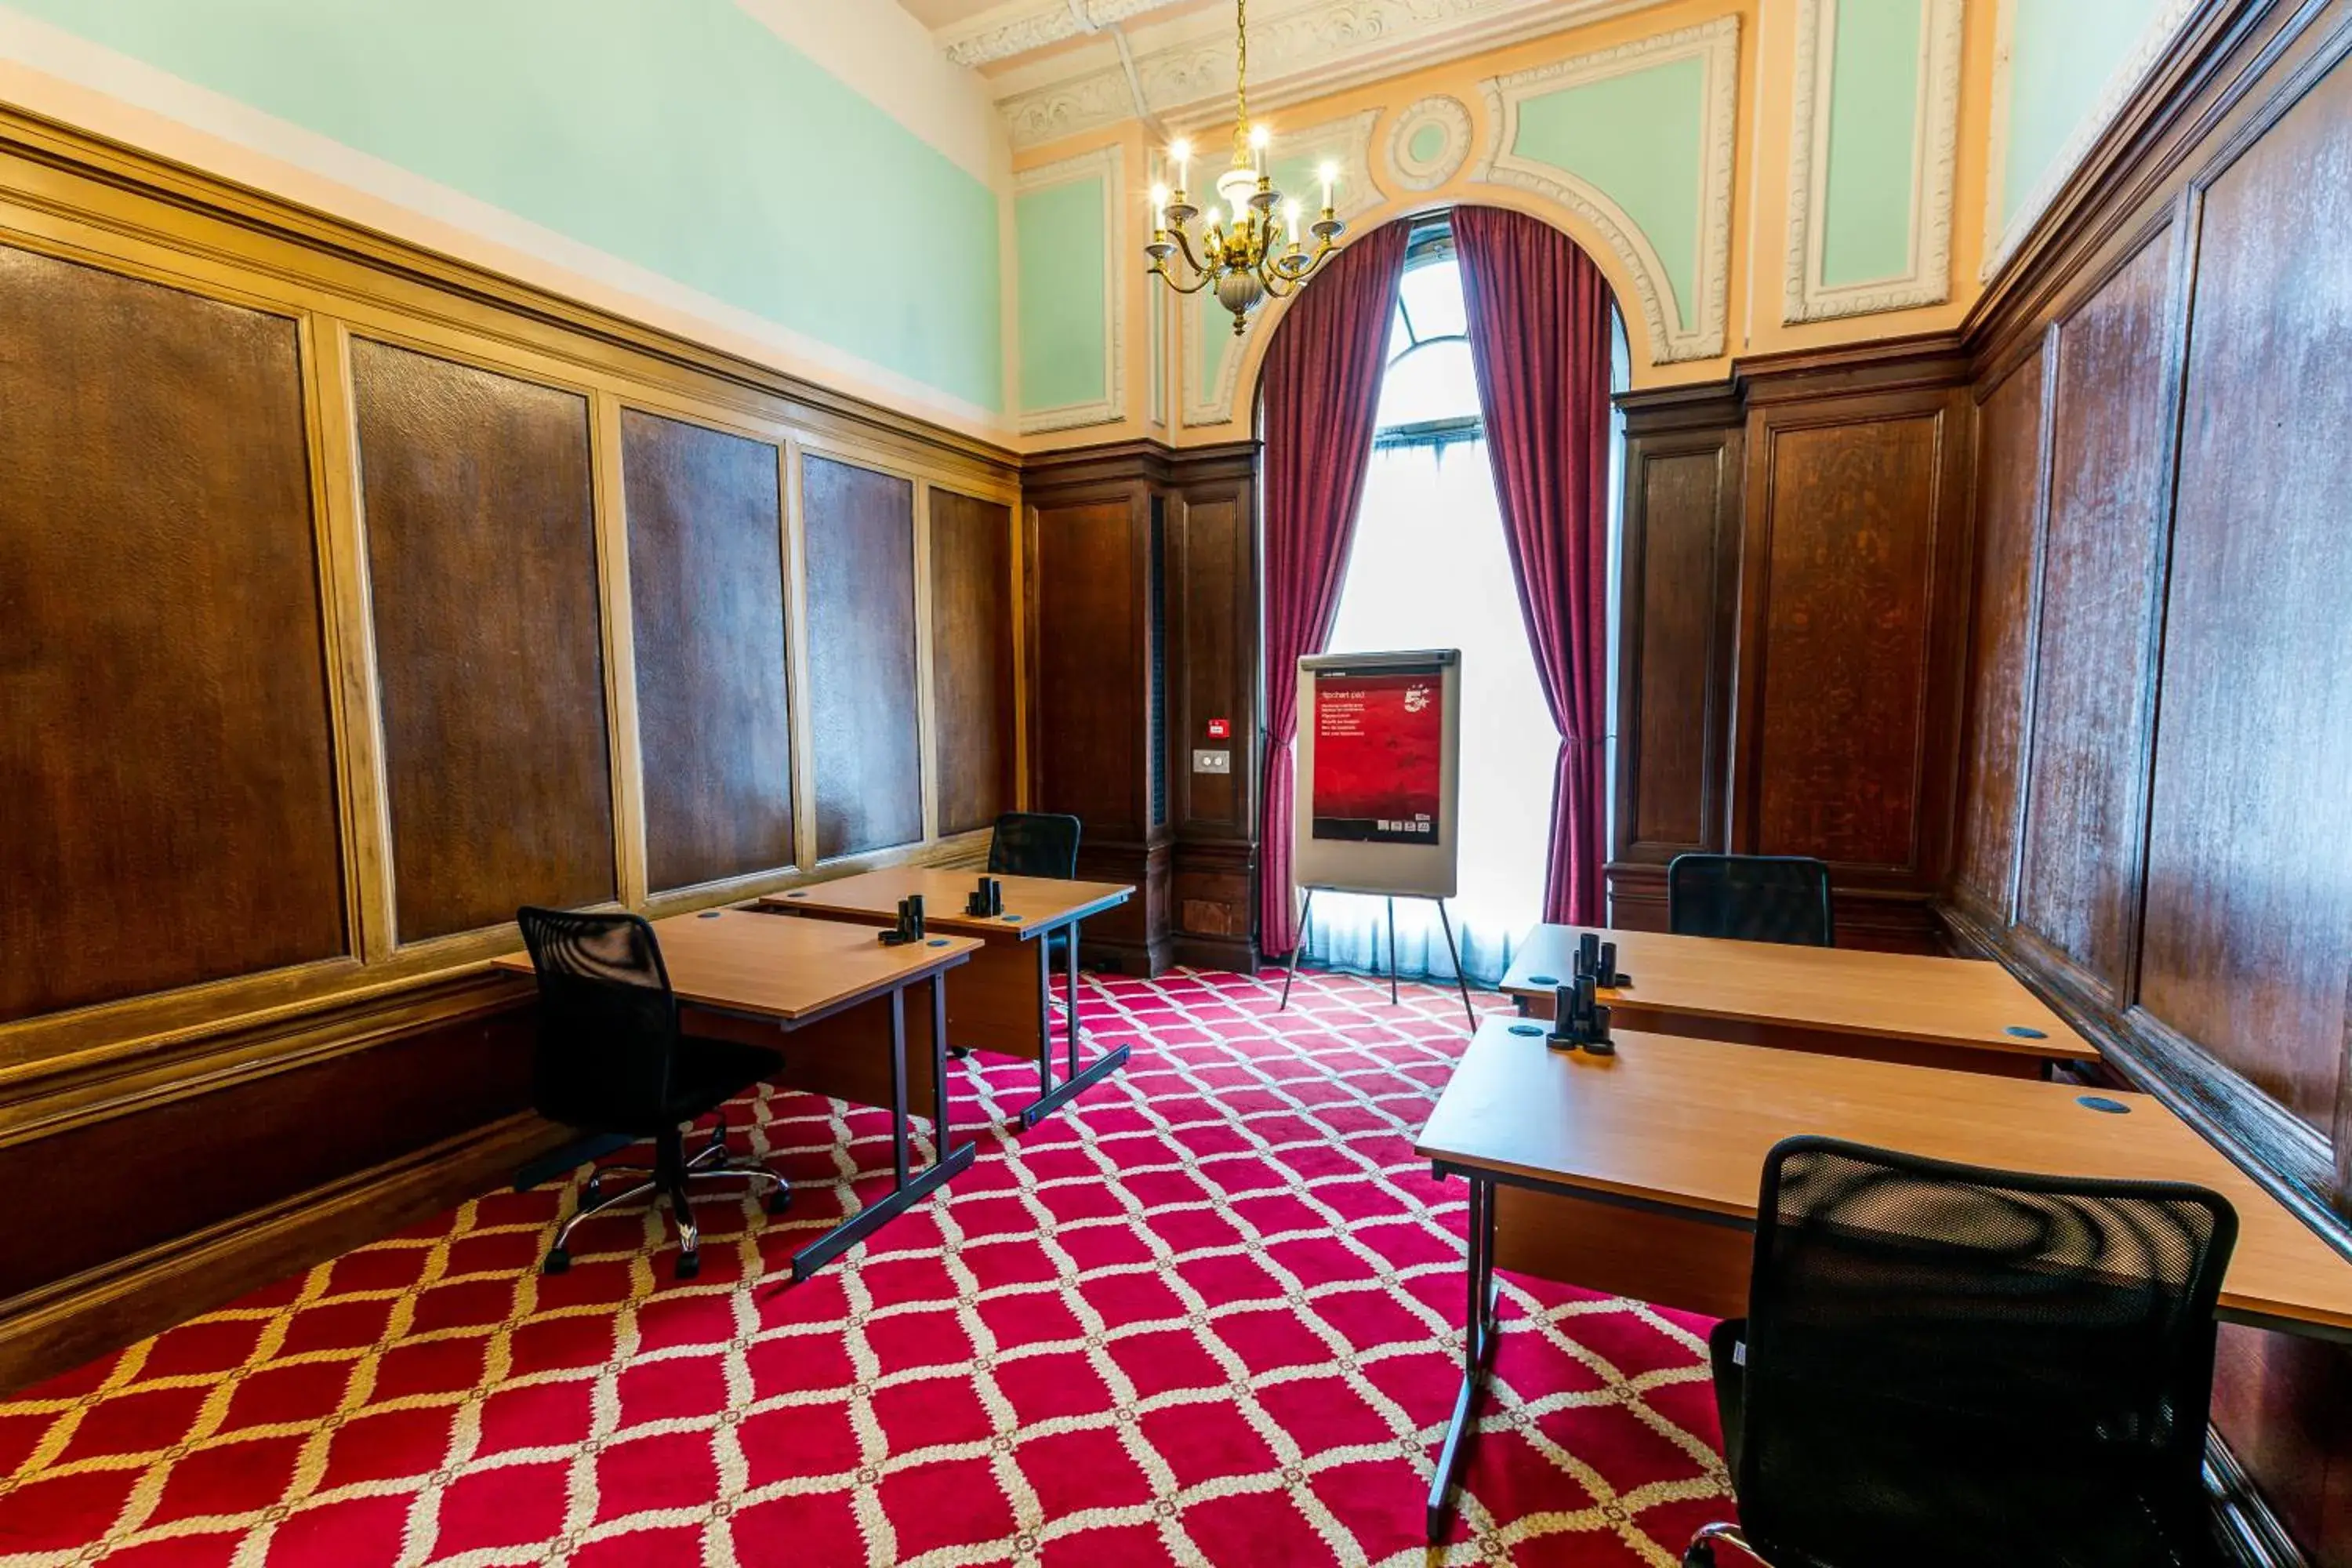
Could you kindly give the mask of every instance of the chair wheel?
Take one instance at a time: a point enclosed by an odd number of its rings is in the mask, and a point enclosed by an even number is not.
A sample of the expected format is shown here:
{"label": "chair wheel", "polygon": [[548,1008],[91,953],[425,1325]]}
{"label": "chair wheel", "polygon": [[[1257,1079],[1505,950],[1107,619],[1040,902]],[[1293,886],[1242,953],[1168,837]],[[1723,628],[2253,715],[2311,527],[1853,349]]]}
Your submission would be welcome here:
{"label": "chair wheel", "polygon": [[948,1055],[954,1059],[961,1060],[968,1059],[971,1054],[971,1047],[954,1046],[950,1046],[948,1049]]}
{"label": "chair wheel", "polygon": [[793,1202],[792,1189],[788,1186],[779,1185],[765,1200],[766,1212],[772,1215],[781,1215],[789,1211]]}
{"label": "chair wheel", "polygon": [[551,1249],[542,1261],[541,1271],[544,1275],[559,1275],[567,1271],[571,1261],[568,1250],[560,1247]]}
{"label": "chair wheel", "polygon": [[591,1207],[603,1203],[604,1195],[600,1181],[595,1178],[590,1178],[583,1185],[582,1191],[582,1207]]}
{"label": "chair wheel", "polygon": [[677,1259],[674,1271],[676,1278],[682,1280],[696,1278],[699,1272],[699,1261],[698,1252],[682,1252]]}
{"label": "chair wheel", "polygon": [[1692,1542],[1684,1553],[1682,1559],[1682,1568],[1716,1568],[1716,1559],[1711,1543],[1705,1541]]}

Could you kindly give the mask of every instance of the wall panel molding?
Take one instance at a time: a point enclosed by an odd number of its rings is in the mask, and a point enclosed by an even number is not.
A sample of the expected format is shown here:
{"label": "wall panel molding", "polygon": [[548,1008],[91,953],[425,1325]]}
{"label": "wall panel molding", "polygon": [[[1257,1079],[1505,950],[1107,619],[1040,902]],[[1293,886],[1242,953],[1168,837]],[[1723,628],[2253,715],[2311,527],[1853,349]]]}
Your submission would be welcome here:
{"label": "wall panel molding", "polygon": [[[1633,277],[1654,363],[1712,358],[1724,353],[1727,337],[1733,172],[1737,142],[1740,17],[1732,16],[1663,35],[1500,76],[1481,82],[1493,139],[1473,178],[1532,193],[1562,206],[1593,226]],[[1515,151],[1521,107],[1531,99],[1685,59],[1702,62],[1700,218],[1695,294],[1686,313],[1678,308],[1667,268],[1651,239],[1613,198],[1577,173],[1523,156]]]}
{"label": "wall panel molding", "polygon": [[1792,324],[1941,304],[1950,294],[1950,247],[1961,79],[1964,0],[1919,0],[1921,41],[1915,107],[1909,213],[1909,266],[1890,278],[1832,285],[1823,280],[1832,118],[1836,90],[1833,66],[1838,0],[1801,0],[1795,62],[1783,321]]}
{"label": "wall panel molding", "polygon": [[1100,242],[1095,249],[1103,271],[1103,310],[1100,325],[1103,395],[1098,398],[1039,408],[1021,407],[1018,427],[1027,436],[1096,425],[1119,423],[1126,418],[1126,293],[1121,265],[1130,254],[1127,242],[1129,215],[1125,199],[1125,150],[1117,143],[1087,153],[1024,171],[1014,176],[1015,200],[1087,180],[1101,183]]}

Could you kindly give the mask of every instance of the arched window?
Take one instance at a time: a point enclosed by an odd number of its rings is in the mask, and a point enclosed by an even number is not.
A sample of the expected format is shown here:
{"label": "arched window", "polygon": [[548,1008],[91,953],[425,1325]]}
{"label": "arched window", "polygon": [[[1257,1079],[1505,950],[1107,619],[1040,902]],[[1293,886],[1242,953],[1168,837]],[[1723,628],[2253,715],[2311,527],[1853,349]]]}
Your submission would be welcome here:
{"label": "arched window", "polygon": [[[1463,653],[1460,892],[1450,906],[1466,973],[1486,983],[1499,981],[1517,941],[1540,917],[1553,769],[1558,742],[1525,634],[1488,457],[1451,225],[1443,214],[1413,230],[1392,321],[1371,461],[1329,648],[1336,653],[1457,647]],[[1322,892],[1315,900],[1304,957],[1308,963],[1385,973],[1390,954],[1384,900]],[[1396,903],[1399,970],[1449,980],[1452,973],[1433,905],[1405,899]]]}

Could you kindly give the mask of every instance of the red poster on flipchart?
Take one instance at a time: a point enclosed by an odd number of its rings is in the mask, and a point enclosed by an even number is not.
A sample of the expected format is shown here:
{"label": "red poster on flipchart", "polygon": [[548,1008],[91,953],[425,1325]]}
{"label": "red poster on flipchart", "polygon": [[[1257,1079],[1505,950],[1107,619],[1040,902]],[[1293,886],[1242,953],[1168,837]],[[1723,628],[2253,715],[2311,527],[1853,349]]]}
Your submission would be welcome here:
{"label": "red poster on flipchart", "polygon": [[1363,674],[1338,670],[1316,672],[1315,684],[1312,836],[1316,838],[1433,846],[1438,843],[1444,728],[1442,674],[1436,668]]}

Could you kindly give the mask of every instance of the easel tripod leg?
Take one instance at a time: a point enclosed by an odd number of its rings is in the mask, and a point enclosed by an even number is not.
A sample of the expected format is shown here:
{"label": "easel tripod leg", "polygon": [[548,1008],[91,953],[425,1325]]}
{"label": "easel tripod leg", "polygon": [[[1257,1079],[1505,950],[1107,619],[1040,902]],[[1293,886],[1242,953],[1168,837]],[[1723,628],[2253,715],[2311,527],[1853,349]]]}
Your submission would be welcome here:
{"label": "easel tripod leg", "polygon": [[1289,958],[1279,1010],[1286,1010],[1300,953],[1305,945],[1310,919],[1314,889],[1310,888],[1307,891],[1297,931]]}
{"label": "easel tripod leg", "polygon": [[1473,1031],[1476,1029],[1476,1016],[1471,1001],[1458,948],[1455,944],[1444,899],[1435,900],[1450,956],[1456,974],[1457,984],[1465,1011],[1465,1016]]}

